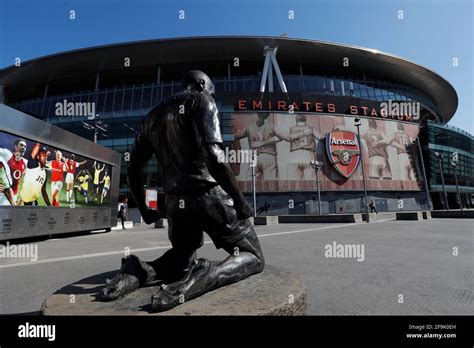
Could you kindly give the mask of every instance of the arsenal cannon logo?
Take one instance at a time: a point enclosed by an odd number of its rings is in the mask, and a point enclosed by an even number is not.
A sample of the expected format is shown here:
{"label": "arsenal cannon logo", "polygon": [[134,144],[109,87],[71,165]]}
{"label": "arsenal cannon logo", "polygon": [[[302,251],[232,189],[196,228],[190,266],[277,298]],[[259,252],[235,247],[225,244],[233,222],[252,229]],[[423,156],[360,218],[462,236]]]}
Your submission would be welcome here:
{"label": "arsenal cannon logo", "polygon": [[348,131],[334,131],[326,135],[326,148],[328,156],[335,169],[343,176],[346,178],[350,177],[358,166],[360,159],[360,149],[356,134]]}

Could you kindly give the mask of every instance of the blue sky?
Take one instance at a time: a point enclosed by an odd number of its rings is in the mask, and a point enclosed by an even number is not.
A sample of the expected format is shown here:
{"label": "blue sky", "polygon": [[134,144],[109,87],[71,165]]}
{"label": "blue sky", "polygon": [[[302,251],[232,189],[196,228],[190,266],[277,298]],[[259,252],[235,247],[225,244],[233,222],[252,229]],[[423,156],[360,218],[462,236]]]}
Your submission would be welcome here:
{"label": "blue sky", "polygon": [[[462,128],[474,135],[473,106],[474,93],[473,80],[473,0],[467,0],[239,0],[191,0],[187,1],[175,0],[72,0],[0,0],[0,68],[13,64],[16,57],[20,57],[23,61],[37,57],[62,51],[111,43],[158,38],[207,35],[279,35],[286,33],[290,37],[305,38],[349,44],[378,49],[412,60],[438,73],[453,85],[459,95],[459,108],[449,124]],[[69,20],[69,12],[72,8],[76,13],[76,20]],[[180,9],[185,11],[185,20],[178,19]],[[294,20],[288,19],[288,10],[294,10]],[[457,57],[459,63],[457,67],[452,66],[453,57]],[[399,10],[403,11],[403,20],[398,19]]]}

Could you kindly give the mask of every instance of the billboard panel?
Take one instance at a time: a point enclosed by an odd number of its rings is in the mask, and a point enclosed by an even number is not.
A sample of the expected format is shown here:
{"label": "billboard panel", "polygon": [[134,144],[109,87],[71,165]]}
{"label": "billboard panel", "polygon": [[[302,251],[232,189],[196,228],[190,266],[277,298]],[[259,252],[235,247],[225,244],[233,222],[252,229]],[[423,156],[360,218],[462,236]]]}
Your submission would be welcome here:
{"label": "billboard panel", "polygon": [[[417,165],[418,161],[416,147],[411,142],[418,135],[419,129],[417,124],[379,119],[361,118],[361,148],[359,152],[356,135],[357,129],[354,124],[354,118],[349,116],[323,115],[311,113],[281,113],[261,112],[257,113],[233,113],[234,139],[234,150],[256,150],[258,154],[255,170],[257,192],[291,192],[316,190],[316,174],[310,163],[311,159],[323,162],[323,166],[320,172],[321,191],[362,190],[363,186],[359,157],[362,153],[368,190],[421,190],[423,186],[421,172]],[[233,166],[236,177],[241,189],[246,192],[251,192],[251,168],[249,163],[241,163]]]}
{"label": "billboard panel", "polygon": [[110,189],[112,172],[111,166],[73,153],[1,131],[0,132],[0,206],[48,206],[57,207],[66,206],[70,208],[93,206],[110,206]]}
{"label": "billboard panel", "polygon": [[0,127],[0,241],[84,231],[104,229],[109,230],[116,225],[120,166],[120,154],[0,103],[0,116],[2,120]]}

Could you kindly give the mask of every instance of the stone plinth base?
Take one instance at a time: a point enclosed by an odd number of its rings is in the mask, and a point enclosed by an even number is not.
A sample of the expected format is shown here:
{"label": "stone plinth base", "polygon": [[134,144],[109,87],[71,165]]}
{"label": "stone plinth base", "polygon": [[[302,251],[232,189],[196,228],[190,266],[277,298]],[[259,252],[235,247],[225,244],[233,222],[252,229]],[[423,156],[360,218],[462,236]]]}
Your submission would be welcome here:
{"label": "stone plinth base", "polygon": [[474,218],[474,210],[462,210],[464,211],[458,210],[441,211],[437,210],[439,211],[431,211],[431,214],[432,218]]}
{"label": "stone plinth base", "polygon": [[278,216],[256,216],[258,217],[254,217],[254,225],[268,225],[277,224],[279,223],[278,219],[279,220]]}
{"label": "stone plinth base", "polygon": [[423,219],[427,219],[428,220],[432,218],[431,216],[431,212],[429,211],[422,211],[422,213]]}
{"label": "stone plinth base", "polygon": [[314,215],[281,215],[277,218],[279,223],[351,223],[362,222],[362,215],[358,213],[354,214],[336,214]]}
{"label": "stone plinth base", "polygon": [[397,212],[396,215],[396,220],[414,220],[418,221],[423,220],[423,217],[422,212],[418,212]]}
{"label": "stone plinth base", "polygon": [[44,301],[41,310],[42,315],[120,315],[124,316],[151,315],[305,315],[308,305],[307,292],[299,276],[295,274],[274,266],[267,265],[262,273],[250,277],[240,282],[220,288],[176,307],[166,312],[156,313],[151,313],[151,296],[157,291],[155,286],[144,287],[118,300],[110,302],[100,302],[95,299],[96,295],[106,282],[106,278],[111,279],[117,272],[109,272],[83,279],[59,290]]}

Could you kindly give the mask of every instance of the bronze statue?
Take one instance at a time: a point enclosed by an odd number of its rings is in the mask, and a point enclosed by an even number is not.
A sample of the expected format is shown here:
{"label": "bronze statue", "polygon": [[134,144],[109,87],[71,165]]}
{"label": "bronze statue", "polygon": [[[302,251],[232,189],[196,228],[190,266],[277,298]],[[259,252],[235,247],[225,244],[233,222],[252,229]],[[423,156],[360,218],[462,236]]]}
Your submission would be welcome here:
{"label": "bronze statue", "polygon": [[[123,259],[119,273],[99,292],[99,299],[103,301],[114,300],[142,286],[158,281],[163,282],[150,302],[154,311],[164,311],[222,286],[237,282],[262,271],[264,267],[264,259],[258,238],[250,221],[251,209],[238,187],[230,166],[222,160],[224,156],[213,83],[205,73],[195,70],[187,73],[184,79],[184,90],[168,98],[150,111],[134,144],[128,169],[128,182],[144,221],[149,224],[159,220],[159,211],[146,207],[143,189],[142,169],[154,153],[160,165],[166,197],[165,204],[172,248],[159,258],[151,262],[143,262],[135,254]],[[217,248],[224,248],[230,255],[218,264],[202,258],[196,259],[196,250],[203,245],[203,231],[209,235]]]}

